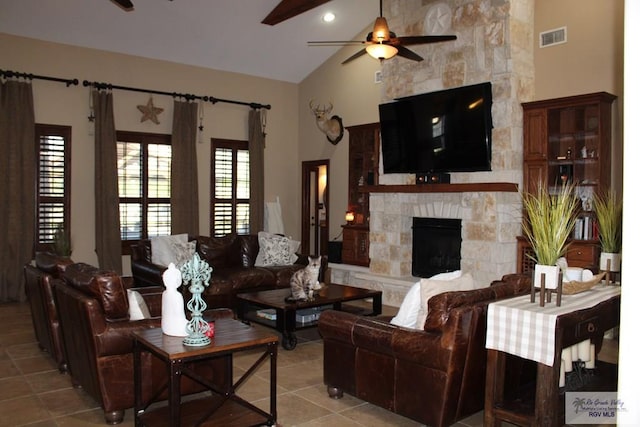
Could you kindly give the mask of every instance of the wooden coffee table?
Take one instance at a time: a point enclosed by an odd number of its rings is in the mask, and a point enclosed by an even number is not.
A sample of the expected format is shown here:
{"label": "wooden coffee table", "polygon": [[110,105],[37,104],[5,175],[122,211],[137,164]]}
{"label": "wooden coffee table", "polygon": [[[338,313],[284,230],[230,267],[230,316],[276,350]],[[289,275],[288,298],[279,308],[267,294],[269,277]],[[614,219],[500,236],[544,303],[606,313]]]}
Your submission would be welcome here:
{"label": "wooden coffee table", "polygon": [[[243,293],[237,295],[238,305],[238,318],[246,322],[251,321],[276,329],[282,334],[282,345],[285,350],[293,350],[297,344],[295,330],[316,326],[318,321],[313,319],[313,313],[318,314],[324,309],[344,310],[343,303],[347,302],[372,298],[372,310],[368,312],[363,312],[364,315],[377,315],[381,313],[382,305],[382,292],[368,289],[336,284],[327,284],[318,292],[313,301],[290,303],[286,302],[285,298],[291,295],[291,290],[287,288],[257,292]],[[274,318],[270,319],[258,316],[258,310],[271,309]],[[312,320],[300,319],[301,314]]]}
{"label": "wooden coffee table", "polygon": [[[275,425],[277,420],[276,403],[276,369],[278,336],[264,330],[255,328],[233,319],[216,319],[215,324],[215,333],[211,343],[205,346],[193,347],[183,345],[183,337],[163,335],[161,328],[156,328],[133,332],[134,344],[134,369],[135,399],[134,414],[136,427],[161,426],[179,427],[184,425],[217,426]],[[165,363],[169,373],[167,405],[149,408],[150,402],[143,402],[142,391],[142,383],[150,379],[142,377],[141,360],[141,352],[148,352]],[[266,358],[270,358],[270,414],[236,395],[235,391],[261,364]],[[214,358],[224,358],[228,389],[221,390],[207,378],[202,378],[190,368],[190,364],[204,362]],[[233,373],[232,358],[236,352],[259,348],[265,350],[242,377],[232,384]],[[192,378],[211,390],[209,396],[181,403],[180,379],[182,375]]]}

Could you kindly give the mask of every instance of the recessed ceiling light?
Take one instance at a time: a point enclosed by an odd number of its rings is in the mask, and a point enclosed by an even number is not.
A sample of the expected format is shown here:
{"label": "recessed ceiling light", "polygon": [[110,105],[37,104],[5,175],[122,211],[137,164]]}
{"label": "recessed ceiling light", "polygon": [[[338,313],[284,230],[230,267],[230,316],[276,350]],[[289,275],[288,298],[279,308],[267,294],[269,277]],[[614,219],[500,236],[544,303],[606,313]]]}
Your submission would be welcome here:
{"label": "recessed ceiling light", "polygon": [[331,12],[327,12],[324,16],[323,14],[323,21],[327,23],[331,22],[335,20],[335,14]]}

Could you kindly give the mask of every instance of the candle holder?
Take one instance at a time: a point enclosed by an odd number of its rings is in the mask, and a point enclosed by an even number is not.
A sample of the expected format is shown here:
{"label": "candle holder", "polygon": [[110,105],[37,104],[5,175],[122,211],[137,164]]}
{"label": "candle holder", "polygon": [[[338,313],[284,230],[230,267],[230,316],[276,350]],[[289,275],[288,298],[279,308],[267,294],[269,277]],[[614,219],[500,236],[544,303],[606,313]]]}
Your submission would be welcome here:
{"label": "candle holder", "polygon": [[185,263],[180,269],[183,277],[183,283],[190,283],[189,290],[192,295],[191,299],[188,301],[187,306],[191,314],[191,318],[186,327],[187,331],[189,335],[183,339],[183,344],[189,346],[204,346],[210,344],[211,340],[207,335],[210,329],[209,325],[202,317],[202,313],[206,310],[207,306],[201,295],[205,288],[209,284],[212,268],[209,264],[201,260],[197,252],[195,253],[191,260]]}

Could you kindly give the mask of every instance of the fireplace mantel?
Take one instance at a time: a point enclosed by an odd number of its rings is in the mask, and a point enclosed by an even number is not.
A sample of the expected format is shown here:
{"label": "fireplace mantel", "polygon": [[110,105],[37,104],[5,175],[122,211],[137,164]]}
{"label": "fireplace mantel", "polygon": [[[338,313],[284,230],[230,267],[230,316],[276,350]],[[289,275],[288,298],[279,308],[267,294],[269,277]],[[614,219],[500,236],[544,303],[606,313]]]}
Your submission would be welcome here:
{"label": "fireplace mantel", "polygon": [[446,184],[428,184],[406,185],[380,185],[362,186],[360,191],[364,193],[445,193],[468,192],[518,192],[518,186],[516,183],[500,182],[491,182],[489,183],[468,183]]}

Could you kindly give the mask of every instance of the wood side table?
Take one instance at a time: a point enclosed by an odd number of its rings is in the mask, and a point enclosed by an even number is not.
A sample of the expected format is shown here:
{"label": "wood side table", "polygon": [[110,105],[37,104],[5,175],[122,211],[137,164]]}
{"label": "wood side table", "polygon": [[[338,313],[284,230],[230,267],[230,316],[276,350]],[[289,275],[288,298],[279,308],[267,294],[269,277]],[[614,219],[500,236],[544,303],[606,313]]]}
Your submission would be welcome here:
{"label": "wood side table", "polygon": [[[538,304],[530,303],[529,296],[517,297],[490,304],[487,320],[487,364],[484,421],[485,426],[499,427],[503,421],[522,426],[556,426],[563,425],[562,415],[564,411],[564,391],[559,388],[560,363],[562,349],[587,339],[600,340],[605,331],[620,324],[620,287],[608,286],[574,295],[563,296],[563,307],[548,306],[541,309]],[[528,394],[504,396],[506,354],[513,354],[537,362],[535,389]],[[602,391],[615,391],[617,376],[612,370],[600,369],[602,375],[593,386]],[[568,308],[579,300],[591,300],[583,307],[572,309]],[[545,325],[527,322],[534,318],[538,320],[550,316],[556,317],[542,320]],[[550,346],[545,345],[545,329],[550,333]],[[542,355],[540,361],[522,353]],[[599,299],[593,295],[597,291],[602,292]],[[536,340],[523,339],[536,336]],[[538,345],[536,352],[531,348]],[[590,391],[586,389],[574,391]],[[501,306],[498,313],[497,305]]]}
{"label": "wood side table", "polygon": [[[190,426],[240,426],[266,424],[275,425],[277,420],[276,401],[276,370],[278,337],[235,320],[231,319],[217,319],[215,323],[215,334],[210,345],[194,347],[182,345],[183,337],[175,337],[162,334],[161,328],[157,328],[134,332],[134,367],[135,401],[134,414],[136,427],[147,426],[166,426],[168,421],[171,427]],[[143,402],[141,356],[141,352],[148,352],[165,363],[169,377],[167,405],[157,408],[149,409],[150,402]],[[264,411],[236,395],[236,390],[259,366],[266,358],[270,358],[270,414]],[[222,357],[227,357],[225,379],[224,384],[229,384],[227,389],[222,390],[209,379],[201,377],[191,369],[190,365]],[[234,353],[262,347],[265,351],[238,381],[232,384],[232,358]],[[180,379],[184,375],[211,389],[211,395],[181,403]]]}

